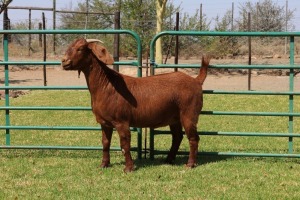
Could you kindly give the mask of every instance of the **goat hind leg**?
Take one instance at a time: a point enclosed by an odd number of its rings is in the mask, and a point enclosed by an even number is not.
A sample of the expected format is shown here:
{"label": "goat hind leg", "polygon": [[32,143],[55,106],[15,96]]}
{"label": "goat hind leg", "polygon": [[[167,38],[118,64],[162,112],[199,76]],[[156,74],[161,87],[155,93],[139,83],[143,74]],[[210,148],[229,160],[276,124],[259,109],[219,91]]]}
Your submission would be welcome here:
{"label": "goat hind leg", "polygon": [[111,141],[112,136],[113,128],[104,126],[102,126],[102,139],[103,151],[103,155],[102,162],[100,166],[101,168],[105,168],[109,167],[110,163],[110,152],[109,154]]}
{"label": "goat hind leg", "polygon": [[190,149],[189,158],[187,163],[186,166],[191,168],[196,167],[197,163],[197,157],[199,140],[200,140],[198,133],[197,135],[197,129],[195,123],[189,122],[186,123],[184,123],[183,127],[184,125],[185,132],[188,138],[189,142]]}
{"label": "goat hind leg", "polygon": [[193,133],[189,138],[190,151],[189,156],[188,162],[186,166],[192,168],[196,167],[197,165],[197,158],[198,148],[198,144],[200,139],[198,135]]}
{"label": "goat hind leg", "polygon": [[166,163],[171,164],[174,162],[176,155],[178,152],[179,147],[183,138],[183,134],[182,127],[181,123],[177,123],[177,124],[170,125],[170,129],[172,134],[172,143],[171,148],[167,157],[166,162]]}

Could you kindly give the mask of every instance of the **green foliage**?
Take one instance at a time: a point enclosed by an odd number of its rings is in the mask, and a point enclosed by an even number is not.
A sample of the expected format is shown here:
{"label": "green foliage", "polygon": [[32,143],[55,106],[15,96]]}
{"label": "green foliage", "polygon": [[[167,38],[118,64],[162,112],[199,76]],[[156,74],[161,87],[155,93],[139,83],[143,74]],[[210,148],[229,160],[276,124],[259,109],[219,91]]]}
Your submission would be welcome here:
{"label": "green foliage", "polygon": [[[155,35],[156,25],[156,20],[155,1],[151,0],[144,0],[142,4],[140,0],[126,0],[122,1],[121,8],[120,13],[121,11],[121,29],[127,29],[135,31],[141,37],[142,43],[142,47],[144,50],[144,54],[146,54],[150,39]],[[134,52],[135,46],[136,46],[134,41],[127,38],[126,42],[122,43],[123,56],[131,56],[132,52]]]}
{"label": "green foliage", "polygon": [[251,24],[252,30],[261,31],[286,31],[286,23],[290,21],[293,17],[295,10],[288,9],[287,14],[285,6],[280,6],[275,2],[271,0],[260,0],[257,4],[250,1],[245,2],[245,3],[240,5],[239,12],[239,18],[237,22],[239,31],[246,31],[248,28],[248,13],[251,13],[251,18],[252,23]]}

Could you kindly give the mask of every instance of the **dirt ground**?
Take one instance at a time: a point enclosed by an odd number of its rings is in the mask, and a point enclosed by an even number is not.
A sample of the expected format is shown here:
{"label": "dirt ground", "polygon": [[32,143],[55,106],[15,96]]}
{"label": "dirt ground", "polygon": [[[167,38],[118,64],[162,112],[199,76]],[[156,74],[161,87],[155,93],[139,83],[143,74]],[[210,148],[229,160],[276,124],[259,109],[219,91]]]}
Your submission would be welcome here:
{"label": "dirt ground", "polygon": [[[229,74],[209,74],[204,84],[204,89],[209,90],[248,90],[248,75],[243,75],[239,73],[231,73]],[[251,90],[281,91],[288,91],[289,87],[289,76],[285,75],[277,76],[260,74],[255,73],[251,75]],[[77,71],[64,71],[59,67],[55,68],[53,67],[47,69],[47,74],[46,72],[48,86],[77,86],[86,85],[85,79],[83,73],[79,79]],[[20,70],[12,70],[9,72],[10,82],[10,86],[42,86],[44,82],[43,76],[43,72],[40,67],[40,69]],[[133,67],[121,67],[120,72],[132,76],[136,76],[136,69]],[[293,78],[295,79],[294,86],[294,91],[300,91],[300,74],[298,74]],[[2,70],[0,73],[0,83],[3,84],[4,82],[4,73]],[[195,76],[195,72],[192,72],[184,70],[179,70],[194,76]],[[157,70],[157,73],[164,73],[172,70]],[[147,74],[144,70],[143,75]]]}

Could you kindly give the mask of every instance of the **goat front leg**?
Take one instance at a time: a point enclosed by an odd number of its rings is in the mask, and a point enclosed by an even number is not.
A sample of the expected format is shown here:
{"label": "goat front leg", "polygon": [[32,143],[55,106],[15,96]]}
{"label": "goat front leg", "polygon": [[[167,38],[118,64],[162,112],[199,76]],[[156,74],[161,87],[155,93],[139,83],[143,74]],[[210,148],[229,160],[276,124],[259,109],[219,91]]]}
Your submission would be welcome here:
{"label": "goat front leg", "polygon": [[134,170],[134,164],[131,155],[130,150],[131,140],[131,136],[130,132],[129,125],[120,124],[122,125],[117,125],[116,128],[119,134],[120,139],[120,143],[122,150],[122,152],[125,158],[125,165],[124,172],[130,172]]}
{"label": "goat front leg", "polygon": [[110,163],[110,155],[109,151],[110,151],[111,140],[112,136],[113,128],[105,126],[101,126],[102,128],[102,139],[103,151],[103,155],[102,162],[100,166],[101,168],[105,168],[109,167]]}

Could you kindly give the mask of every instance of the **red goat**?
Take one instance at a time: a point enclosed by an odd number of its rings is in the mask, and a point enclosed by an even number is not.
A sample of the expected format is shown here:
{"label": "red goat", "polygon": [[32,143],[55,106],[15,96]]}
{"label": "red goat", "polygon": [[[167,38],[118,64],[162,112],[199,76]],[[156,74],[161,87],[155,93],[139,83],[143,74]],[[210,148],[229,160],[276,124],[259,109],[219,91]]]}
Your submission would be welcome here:
{"label": "red goat", "polygon": [[155,128],[169,125],[172,133],[172,143],[171,148],[166,160],[168,163],[172,163],[178,151],[181,142],[183,138],[182,126],[184,127],[190,146],[190,151],[187,166],[192,168],[196,166],[196,158],[198,149],[199,137],[197,133],[197,127],[198,117],[201,111],[203,103],[202,85],[207,75],[207,70],[210,60],[206,55],[202,59],[202,66],[199,74],[195,79],[183,73],[179,72],[170,73],[142,78],[136,78],[120,74],[106,66],[115,62],[104,46],[94,41],[89,42],[84,39],[77,39],[68,48],[62,62],[62,67],[66,70],[77,70],[84,73],[91,98],[92,109],[97,121],[101,125],[102,129],[103,157],[101,167],[108,167],[110,164],[110,156],[109,151],[113,129],[116,129],[120,137],[120,143],[125,159],[125,173],[134,170],[134,164],[131,157],[130,148],[131,136],[129,127],[148,127]]}

